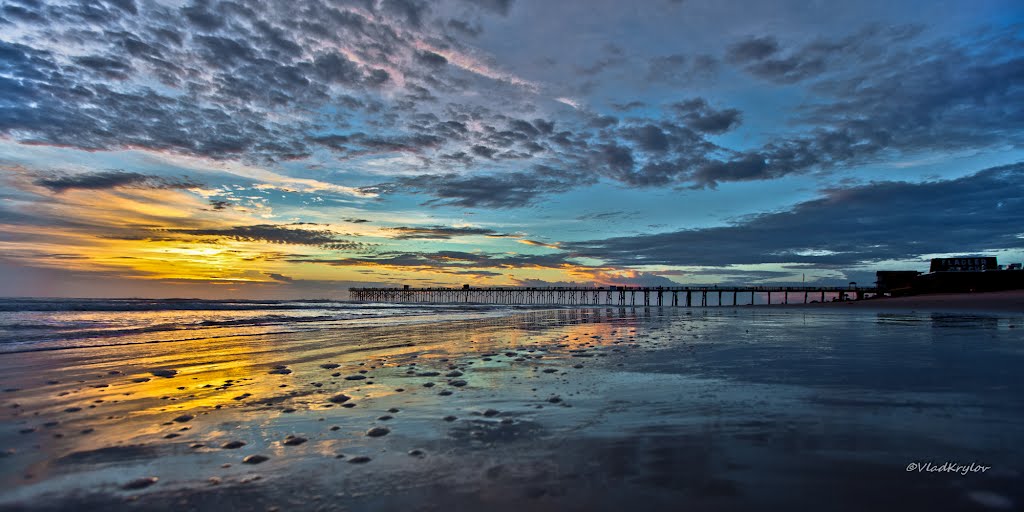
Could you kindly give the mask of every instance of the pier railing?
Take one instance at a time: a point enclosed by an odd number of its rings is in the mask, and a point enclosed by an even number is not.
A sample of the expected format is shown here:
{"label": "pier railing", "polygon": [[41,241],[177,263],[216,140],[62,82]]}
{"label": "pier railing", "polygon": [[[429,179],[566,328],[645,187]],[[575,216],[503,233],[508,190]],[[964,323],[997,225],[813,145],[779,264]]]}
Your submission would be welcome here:
{"label": "pier railing", "polygon": [[[876,288],[803,286],[697,286],[663,287],[482,287],[440,288],[412,288],[407,286],[394,288],[349,288],[350,298],[358,301],[373,302],[516,304],[654,306],[715,306],[818,302],[850,300],[859,300],[881,293]],[[773,303],[773,293],[779,299]]]}

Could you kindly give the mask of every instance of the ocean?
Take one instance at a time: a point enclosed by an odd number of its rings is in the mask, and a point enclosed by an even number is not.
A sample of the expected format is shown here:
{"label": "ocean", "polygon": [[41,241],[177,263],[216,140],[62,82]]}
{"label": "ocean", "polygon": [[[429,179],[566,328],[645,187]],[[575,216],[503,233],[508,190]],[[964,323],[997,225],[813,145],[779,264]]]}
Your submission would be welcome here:
{"label": "ocean", "polygon": [[0,298],[0,353],[19,352],[184,341],[240,336],[280,334],[348,327],[390,325],[498,316],[527,309],[523,306],[405,304],[367,304],[326,300],[207,300],[185,299],[67,299]]}

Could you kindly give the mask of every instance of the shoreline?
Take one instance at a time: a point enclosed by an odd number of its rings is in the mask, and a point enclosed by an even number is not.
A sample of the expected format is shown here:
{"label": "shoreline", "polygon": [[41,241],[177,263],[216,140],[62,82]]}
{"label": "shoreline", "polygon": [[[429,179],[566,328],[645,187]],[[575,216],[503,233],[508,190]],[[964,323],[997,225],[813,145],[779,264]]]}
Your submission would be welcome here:
{"label": "shoreline", "polygon": [[1011,290],[1009,291],[969,293],[951,293],[918,295],[898,297],[881,297],[852,301],[798,304],[773,304],[768,307],[823,308],[852,308],[864,310],[903,310],[961,312],[1024,313],[1024,290]]}

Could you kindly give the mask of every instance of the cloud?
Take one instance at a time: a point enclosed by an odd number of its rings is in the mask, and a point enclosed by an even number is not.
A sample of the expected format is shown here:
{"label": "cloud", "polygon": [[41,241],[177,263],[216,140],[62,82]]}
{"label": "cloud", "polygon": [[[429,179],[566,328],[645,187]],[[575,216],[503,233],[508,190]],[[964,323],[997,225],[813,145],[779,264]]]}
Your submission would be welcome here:
{"label": "cloud", "polygon": [[715,77],[718,67],[718,61],[714,56],[703,54],[692,56],[681,54],[674,54],[665,56],[655,57],[648,60],[646,78],[649,82],[679,85],[688,85],[698,83],[710,83]]}
{"label": "cloud", "polygon": [[728,48],[727,55],[731,62],[742,63],[746,63],[763,60],[779,52],[779,43],[774,37],[768,36],[762,37],[751,37],[733,44]]}
{"label": "cloud", "polygon": [[276,273],[265,273],[265,275],[276,281],[284,283],[290,283],[295,280],[291,277]]}
{"label": "cloud", "polygon": [[508,15],[509,11],[515,0],[460,0],[466,3],[476,6],[482,9],[485,9],[504,16]]}
{"label": "cloud", "polygon": [[698,132],[714,134],[722,134],[737,127],[741,123],[742,115],[739,110],[731,108],[717,110],[713,108],[702,98],[694,98],[689,100],[675,103],[671,105],[686,126]]}
{"label": "cloud", "polygon": [[528,239],[519,239],[518,242],[527,245],[544,247],[552,249],[560,249],[561,247],[556,243],[547,243],[539,241]]}
{"label": "cloud", "polygon": [[827,189],[820,198],[798,204],[786,211],[754,215],[725,226],[579,242],[563,243],[562,247],[576,256],[593,258],[615,267],[658,266],[720,266],[761,263],[801,263],[847,267],[866,265],[879,261],[905,259],[945,253],[979,253],[1024,248],[1024,200],[1019,193],[1019,185],[1024,178],[1024,163],[988,169],[957,179],[916,183],[887,181],[846,188]]}
{"label": "cloud", "polygon": [[656,273],[635,271],[593,270],[587,269],[571,272],[574,281],[549,281],[541,279],[514,279],[516,286],[545,288],[550,287],[560,287],[629,286],[650,287],[665,286],[663,287],[679,286],[679,283]]}
{"label": "cloud", "polygon": [[81,189],[92,190],[121,188],[182,189],[199,188],[201,184],[185,177],[175,178],[122,171],[104,171],[100,172],[84,173],[69,175],[54,175],[38,178],[34,183],[58,193],[73,189]]}
{"label": "cloud", "polygon": [[276,224],[261,224],[220,228],[174,228],[158,230],[165,233],[187,235],[194,237],[207,237],[224,238],[238,241],[257,242],[264,242],[274,244],[301,245],[312,245],[337,250],[350,250],[362,248],[363,244],[342,239],[334,232],[324,229],[312,229]]}
{"label": "cloud", "polygon": [[429,51],[418,51],[416,54],[416,59],[420,62],[429,66],[442,66],[448,63],[448,60],[444,57],[436,53]]}
{"label": "cloud", "polygon": [[293,262],[314,263],[345,267],[370,266],[395,269],[423,270],[438,269],[518,269],[525,268],[558,269],[575,268],[577,265],[569,261],[563,254],[536,255],[454,251],[416,252],[391,251],[365,257],[329,258],[311,258],[307,257],[293,258],[289,260]]}
{"label": "cloud", "polygon": [[429,205],[443,205],[465,207],[496,208],[509,208],[529,205],[543,195],[567,191],[577,184],[592,179],[582,175],[563,174],[551,169],[535,169],[534,172],[511,172],[502,174],[465,176],[453,174],[441,175],[425,175],[403,178],[396,182],[383,185],[385,189],[392,192],[399,191],[416,194],[428,194],[434,198],[425,203]]}
{"label": "cloud", "polygon": [[397,233],[393,238],[397,240],[424,239],[449,239],[461,236],[505,236],[493,230],[485,228],[467,227],[429,226],[427,227],[403,227],[383,228],[387,231]]}
{"label": "cloud", "polygon": [[[217,169],[263,169],[243,175],[280,189],[358,195],[358,190],[309,175],[340,177],[362,185],[367,175],[386,175],[377,191],[422,195],[431,206],[511,208],[533,205],[540,199],[605,180],[621,187],[714,187],[727,182],[773,179],[799,173],[826,173],[912,154],[1005,149],[1018,146],[1024,119],[1012,106],[1024,102],[1019,82],[1024,76],[1019,29],[1008,27],[923,40],[921,26],[871,25],[856,30],[793,41],[784,34],[758,33],[729,42],[713,56],[699,46],[643,48],[623,40],[579,54],[583,68],[531,65],[507,49],[488,54],[465,40],[495,22],[515,26],[523,21],[508,0],[437,4],[413,0],[327,2],[322,0],[198,1],[174,5],[118,0],[109,3],[4,4],[3,16],[14,29],[0,45],[1,136],[24,145],[78,148],[89,151],[144,151],[168,160],[191,159]],[[722,66],[771,94],[781,84],[802,100],[767,127],[726,101],[711,86]],[[703,86],[705,96],[673,102],[657,96],[665,90],[688,90]],[[758,136],[725,137],[746,123]],[[635,84],[629,101],[619,102],[623,84]],[[410,156],[399,165],[373,157]],[[593,84],[568,83],[581,77]]]}

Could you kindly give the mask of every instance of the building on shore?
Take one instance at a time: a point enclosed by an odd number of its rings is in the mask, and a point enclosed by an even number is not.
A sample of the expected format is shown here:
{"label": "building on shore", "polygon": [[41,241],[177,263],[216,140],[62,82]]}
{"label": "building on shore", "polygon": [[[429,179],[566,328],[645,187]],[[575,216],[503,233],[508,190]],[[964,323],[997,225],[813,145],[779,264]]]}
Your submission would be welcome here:
{"label": "building on shore", "polygon": [[915,271],[876,271],[876,284],[879,292],[893,296],[935,293],[967,293],[1024,289],[1024,273],[1020,263],[1010,264],[1005,270],[999,266],[995,257],[971,257],[939,258],[932,259],[928,274]]}

